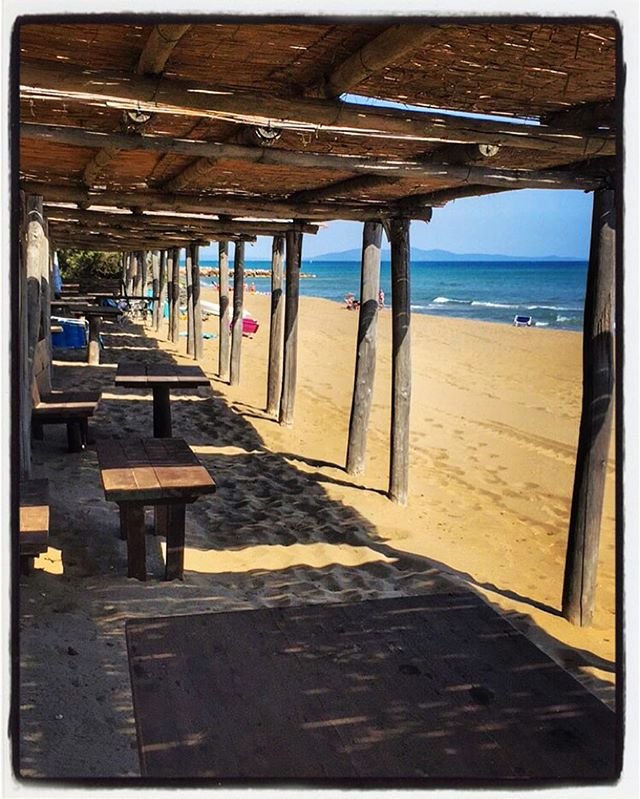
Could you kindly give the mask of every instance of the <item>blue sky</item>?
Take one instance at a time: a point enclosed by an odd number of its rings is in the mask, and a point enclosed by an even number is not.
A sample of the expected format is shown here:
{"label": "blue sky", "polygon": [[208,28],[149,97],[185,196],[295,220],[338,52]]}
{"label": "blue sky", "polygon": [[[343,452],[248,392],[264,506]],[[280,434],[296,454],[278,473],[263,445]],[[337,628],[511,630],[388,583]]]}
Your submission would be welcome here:
{"label": "blue sky", "polygon": [[[536,257],[550,255],[583,258],[588,258],[591,220],[592,194],[576,191],[552,190],[521,190],[454,201],[442,208],[434,208],[431,223],[413,222],[411,228],[411,246],[423,249],[445,249],[455,252],[491,253]],[[310,258],[327,253],[361,247],[362,226],[359,222],[329,222],[317,235],[304,235],[303,258]],[[259,237],[255,245],[247,245],[246,260],[271,259],[271,238]],[[201,260],[217,260],[217,244],[210,248],[201,248]]]}

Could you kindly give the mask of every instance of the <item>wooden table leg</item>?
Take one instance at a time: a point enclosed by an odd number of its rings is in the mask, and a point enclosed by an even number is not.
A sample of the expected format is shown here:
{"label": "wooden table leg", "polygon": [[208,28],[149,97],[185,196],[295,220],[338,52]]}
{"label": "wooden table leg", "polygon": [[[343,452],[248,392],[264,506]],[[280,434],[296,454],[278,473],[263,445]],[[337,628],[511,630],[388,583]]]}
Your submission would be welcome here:
{"label": "wooden table leg", "polygon": [[87,347],[87,362],[91,365],[98,365],[100,361],[100,317],[92,314],[88,316],[89,328],[89,335]]}
{"label": "wooden table leg", "polygon": [[75,420],[67,422],[67,439],[69,452],[81,452],[83,448],[82,420]]}
{"label": "wooden table leg", "polygon": [[169,515],[168,506],[165,504],[154,506],[154,534],[159,535],[166,536],[169,524]]}
{"label": "wooden table leg", "polygon": [[154,437],[165,437],[170,438],[172,434],[170,399],[169,386],[153,386],[153,421]]}
{"label": "wooden table leg", "polygon": [[185,525],[185,516],[186,506],[183,502],[167,505],[168,513],[168,523],[166,547],[166,557],[165,580],[179,579],[183,579],[184,561]]}
{"label": "wooden table leg", "polygon": [[146,557],[144,504],[137,502],[120,502],[121,525],[126,533],[127,538],[128,572],[127,576],[135,578],[142,581],[146,581]]}

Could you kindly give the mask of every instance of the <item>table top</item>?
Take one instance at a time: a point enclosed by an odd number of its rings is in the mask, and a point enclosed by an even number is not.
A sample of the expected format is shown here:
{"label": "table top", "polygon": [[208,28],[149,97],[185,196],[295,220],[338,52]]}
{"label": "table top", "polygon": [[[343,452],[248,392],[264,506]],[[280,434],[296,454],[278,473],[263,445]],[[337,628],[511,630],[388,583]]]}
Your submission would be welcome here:
{"label": "table top", "polygon": [[112,306],[102,306],[80,301],[55,300],[50,303],[52,307],[64,309],[65,312],[85,315],[86,316],[92,315],[99,316],[117,316],[122,315],[123,311]]}
{"label": "table top", "polygon": [[153,438],[149,439],[104,440],[97,443],[97,453],[101,479],[106,499],[117,502],[128,501],[146,501],[192,499],[199,495],[216,492],[215,482],[183,439]]}
{"label": "table top", "polygon": [[327,779],[482,780],[542,779],[561,780],[613,779],[616,769],[615,714],[472,592],[452,591],[421,596],[131,620],[125,624],[142,776],[151,778],[266,779]]}
{"label": "table top", "polygon": [[169,363],[155,364],[148,364],[136,362],[119,362],[115,378],[115,384],[124,387],[141,388],[159,386],[168,386],[173,389],[182,388],[190,388],[210,385],[210,381],[200,367],[196,365],[181,365]]}

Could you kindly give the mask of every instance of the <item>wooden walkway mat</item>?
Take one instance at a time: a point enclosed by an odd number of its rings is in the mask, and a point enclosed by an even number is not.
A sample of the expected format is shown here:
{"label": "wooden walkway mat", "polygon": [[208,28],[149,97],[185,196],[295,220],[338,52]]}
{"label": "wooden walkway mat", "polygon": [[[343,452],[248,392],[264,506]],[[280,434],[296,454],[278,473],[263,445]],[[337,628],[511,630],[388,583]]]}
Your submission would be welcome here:
{"label": "wooden walkway mat", "polygon": [[360,780],[378,779],[440,782],[450,780],[497,782],[518,780],[595,782],[613,779],[618,772],[615,715],[473,593],[452,593],[404,598],[128,621],[126,629],[142,776],[153,778]]}

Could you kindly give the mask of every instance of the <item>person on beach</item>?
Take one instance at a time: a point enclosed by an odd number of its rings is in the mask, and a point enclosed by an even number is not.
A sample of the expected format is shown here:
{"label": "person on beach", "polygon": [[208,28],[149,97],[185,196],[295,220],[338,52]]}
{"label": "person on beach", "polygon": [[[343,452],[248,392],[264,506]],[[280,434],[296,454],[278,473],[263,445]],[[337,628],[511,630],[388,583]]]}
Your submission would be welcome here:
{"label": "person on beach", "polygon": [[359,301],[356,300],[352,292],[348,292],[345,296],[345,303],[347,310],[353,310],[358,309],[360,305]]}
{"label": "person on beach", "polygon": [[384,308],[385,304],[385,297],[384,293],[382,289],[380,289],[378,296],[378,308],[380,309]]}

